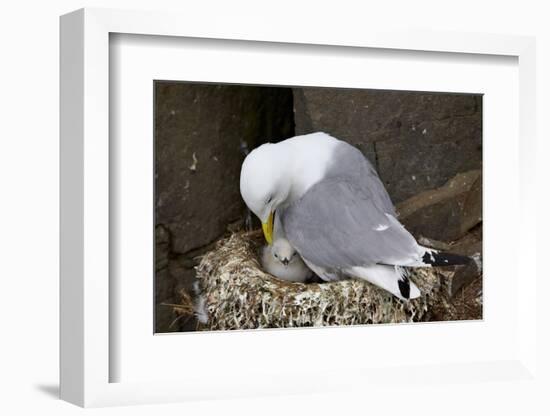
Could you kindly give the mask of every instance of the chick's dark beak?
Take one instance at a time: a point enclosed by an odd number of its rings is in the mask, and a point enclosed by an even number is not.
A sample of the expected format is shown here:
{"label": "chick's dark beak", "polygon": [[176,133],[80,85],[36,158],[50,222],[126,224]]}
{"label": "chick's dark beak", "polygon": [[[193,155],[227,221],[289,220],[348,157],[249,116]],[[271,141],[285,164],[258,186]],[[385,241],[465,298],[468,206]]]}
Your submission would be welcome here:
{"label": "chick's dark beak", "polygon": [[287,266],[289,263],[290,259],[286,258],[284,258],[280,261],[284,264],[283,265]]}

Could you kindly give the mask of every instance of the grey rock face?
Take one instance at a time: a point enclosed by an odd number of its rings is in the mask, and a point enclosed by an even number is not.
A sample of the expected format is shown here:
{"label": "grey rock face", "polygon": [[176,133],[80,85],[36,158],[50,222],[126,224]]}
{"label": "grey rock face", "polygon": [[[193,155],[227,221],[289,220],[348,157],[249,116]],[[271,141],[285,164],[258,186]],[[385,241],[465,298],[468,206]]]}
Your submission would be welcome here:
{"label": "grey rock face", "polygon": [[482,222],[482,176],[480,175],[469,191],[464,201],[463,210],[461,232],[466,233],[470,229]]}
{"label": "grey rock face", "polygon": [[394,203],[400,202],[422,191],[440,186],[457,173],[481,168],[482,136],[481,95],[446,94],[323,88],[296,88],[293,90],[296,130],[296,134],[304,134],[317,131],[324,131],[359,148],[374,164]]}
{"label": "grey rock face", "polygon": [[155,228],[155,323],[155,332],[165,332],[178,329],[170,325],[176,317],[171,308],[164,306],[163,303],[173,303],[175,299],[175,280],[170,276],[169,269],[169,256],[170,236],[166,228],[159,224]]}
{"label": "grey rock face", "polygon": [[155,118],[156,223],[164,225],[172,234],[174,251],[184,253],[213,241],[225,230],[226,225],[242,216],[244,207],[239,191],[239,178],[241,164],[244,156],[240,148],[244,145],[251,149],[266,141],[283,139],[292,134],[291,95],[288,89],[195,84],[166,82],[157,82],[155,86],[156,111]]}
{"label": "grey rock face", "polygon": [[447,241],[454,241],[460,238],[472,228],[481,222],[481,171],[475,170],[458,174],[442,186],[438,188],[422,192],[398,204],[396,208],[399,215],[399,219],[416,238],[425,237],[431,239]]}
{"label": "grey rock face", "polygon": [[453,272],[450,277],[449,292],[449,296],[456,296],[460,289],[466,286],[482,275],[482,231],[480,226],[477,227],[451,246],[450,249],[454,253],[471,256],[476,260],[465,266],[455,266]]}

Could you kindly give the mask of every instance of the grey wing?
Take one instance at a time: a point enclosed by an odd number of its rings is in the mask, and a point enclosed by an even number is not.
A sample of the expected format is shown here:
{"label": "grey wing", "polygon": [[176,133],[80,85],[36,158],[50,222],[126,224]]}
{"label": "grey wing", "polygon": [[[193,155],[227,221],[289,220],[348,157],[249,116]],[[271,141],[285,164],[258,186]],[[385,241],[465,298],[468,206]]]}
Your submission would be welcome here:
{"label": "grey wing", "polygon": [[360,150],[344,142],[340,142],[333,156],[334,161],[325,176],[331,178],[345,177],[357,184],[361,184],[363,191],[371,198],[373,203],[384,212],[396,216],[395,208],[389,196],[376,171],[368,159],[364,156]]}
{"label": "grey wing", "polygon": [[350,267],[376,264],[407,265],[418,258],[422,250],[413,237],[395,218],[392,214],[385,211],[372,194],[373,190],[366,185],[357,184],[352,178],[334,178],[318,182],[299,200],[284,209],[281,219],[288,239],[306,261],[329,270],[343,270]]}

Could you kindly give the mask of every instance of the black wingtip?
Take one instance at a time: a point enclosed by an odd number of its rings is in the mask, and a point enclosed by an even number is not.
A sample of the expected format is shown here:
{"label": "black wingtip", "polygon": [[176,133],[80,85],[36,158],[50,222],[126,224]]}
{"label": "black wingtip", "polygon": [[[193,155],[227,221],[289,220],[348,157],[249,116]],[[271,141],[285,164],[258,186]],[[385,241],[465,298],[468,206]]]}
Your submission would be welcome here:
{"label": "black wingtip", "polygon": [[425,252],[421,260],[427,265],[438,267],[446,266],[463,265],[468,264],[473,261],[470,257],[451,253],[447,253],[439,252],[429,250]]}
{"label": "black wingtip", "polygon": [[399,279],[398,282],[398,286],[401,294],[403,298],[408,299],[409,299],[410,295],[410,282],[408,278],[404,277],[403,279]]}

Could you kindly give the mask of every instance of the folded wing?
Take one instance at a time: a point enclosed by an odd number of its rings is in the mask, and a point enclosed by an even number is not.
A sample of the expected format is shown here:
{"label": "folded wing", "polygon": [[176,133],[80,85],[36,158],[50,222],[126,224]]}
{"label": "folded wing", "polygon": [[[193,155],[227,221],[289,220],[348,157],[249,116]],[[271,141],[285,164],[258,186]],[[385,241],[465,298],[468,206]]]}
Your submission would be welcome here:
{"label": "folded wing", "polygon": [[288,206],[282,213],[282,220],[288,239],[304,259],[318,267],[336,272],[345,270],[351,267],[379,264],[402,266],[416,265],[424,252],[414,238],[399,222],[376,195],[381,192],[386,192],[380,182],[366,181],[359,183],[353,178],[342,176],[321,181],[308,190],[301,199]]}

